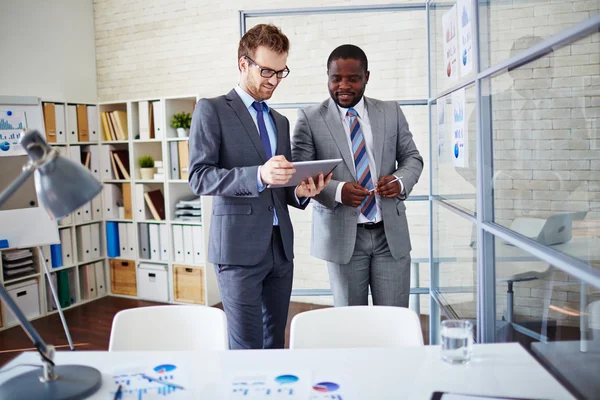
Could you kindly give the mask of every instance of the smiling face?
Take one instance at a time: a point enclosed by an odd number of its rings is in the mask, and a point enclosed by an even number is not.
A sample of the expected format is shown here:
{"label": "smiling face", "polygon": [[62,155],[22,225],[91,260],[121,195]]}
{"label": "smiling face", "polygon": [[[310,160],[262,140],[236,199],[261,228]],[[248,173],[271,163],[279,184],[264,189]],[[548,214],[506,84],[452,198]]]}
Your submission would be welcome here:
{"label": "smiling face", "polygon": [[275,89],[282,80],[275,75],[269,78],[265,78],[261,76],[261,72],[257,65],[261,68],[265,68],[277,71],[285,70],[288,53],[278,53],[263,46],[258,46],[251,58],[255,65],[245,57],[241,57],[238,62],[241,73],[240,86],[257,101],[267,100],[271,98]]}
{"label": "smiling face", "polygon": [[358,59],[345,59],[340,58],[332,60],[328,67],[328,87],[331,97],[337,105],[343,108],[349,108],[353,107],[359,102],[363,95],[369,78],[369,74]]}

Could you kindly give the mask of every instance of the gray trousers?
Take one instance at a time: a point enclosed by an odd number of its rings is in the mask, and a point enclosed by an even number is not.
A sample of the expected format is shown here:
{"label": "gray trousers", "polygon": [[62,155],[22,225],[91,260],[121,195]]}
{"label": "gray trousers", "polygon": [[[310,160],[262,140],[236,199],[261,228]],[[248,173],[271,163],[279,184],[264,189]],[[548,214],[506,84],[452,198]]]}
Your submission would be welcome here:
{"label": "gray trousers", "polygon": [[227,319],[229,340],[230,349],[265,349],[284,348],[285,342],[285,333],[293,279],[293,261],[286,260],[281,237],[278,227],[274,227],[271,244],[263,260],[255,266],[215,265],[219,289]]}
{"label": "gray trousers", "polygon": [[384,226],[369,230],[363,227],[357,227],[357,237],[354,252],[348,264],[327,263],[331,287],[333,294],[335,306],[368,305],[368,290],[370,285],[374,305],[382,305],[408,307],[410,290],[410,273],[411,259],[409,254],[396,261],[392,256],[385,235]]}

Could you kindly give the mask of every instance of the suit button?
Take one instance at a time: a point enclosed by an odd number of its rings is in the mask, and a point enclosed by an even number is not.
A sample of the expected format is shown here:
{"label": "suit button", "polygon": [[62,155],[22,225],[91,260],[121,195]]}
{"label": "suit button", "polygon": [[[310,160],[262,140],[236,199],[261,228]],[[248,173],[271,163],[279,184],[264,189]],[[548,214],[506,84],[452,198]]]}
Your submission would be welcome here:
{"label": "suit button", "polygon": [[274,207],[272,205],[268,207],[269,211],[273,211]]}

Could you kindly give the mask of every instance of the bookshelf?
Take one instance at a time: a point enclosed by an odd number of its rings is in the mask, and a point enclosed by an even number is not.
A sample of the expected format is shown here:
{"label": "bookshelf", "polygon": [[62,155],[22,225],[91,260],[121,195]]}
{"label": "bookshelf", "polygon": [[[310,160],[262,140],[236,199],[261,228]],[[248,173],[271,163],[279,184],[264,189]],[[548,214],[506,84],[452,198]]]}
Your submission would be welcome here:
{"label": "bookshelf", "polygon": [[[187,183],[188,145],[189,137],[178,137],[175,129],[170,126],[171,117],[176,113],[184,111],[192,113],[198,98],[193,96],[161,97],[99,104],[99,113],[120,110],[127,110],[127,140],[106,140],[116,136],[104,133],[104,125],[101,130],[100,142],[103,165],[102,184],[131,185],[130,204],[124,204],[124,209],[132,208],[132,218],[123,218],[117,214],[104,220],[119,224],[119,242],[125,235],[127,244],[119,243],[121,249],[129,248],[115,257],[108,256],[108,265],[111,284],[110,295],[180,304],[188,303],[214,305],[220,301],[214,269],[207,261],[207,243],[211,201],[209,197],[200,197],[200,218],[194,221],[179,220],[176,215],[178,202],[195,197]],[[115,172],[106,171],[108,154],[112,151],[128,149],[129,179],[115,179]],[[153,179],[142,179],[138,162],[141,156],[151,156],[159,166]],[[156,220],[143,194],[160,191],[163,198],[162,203],[156,207],[164,210],[164,218]],[[113,204],[115,199],[107,199]]]}
{"label": "bookshelf", "polygon": [[[59,297],[63,310],[78,306],[108,294],[106,267],[106,261],[103,225],[104,219],[102,196],[98,195],[95,199],[60,221],[58,225],[61,242],[60,248],[53,258],[50,246],[42,246],[43,256],[51,273],[51,278],[55,282]],[[82,104],[51,100],[42,100],[42,106],[46,139],[61,155],[81,163],[87,166],[96,178],[100,179],[99,151],[100,147],[99,136],[101,132],[98,122],[98,106],[94,104]],[[4,257],[0,257],[0,278],[9,292],[13,292],[18,299],[18,303],[30,320],[57,313],[57,309],[51,296],[41,259],[38,254],[36,247],[19,250],[31,251],[33,271],[11,277],[6,273],[13,268]],[[0,331],[19,325],[3,304],[0,322]],[[3,250],[0,254],[7,255],[17,250]]]}

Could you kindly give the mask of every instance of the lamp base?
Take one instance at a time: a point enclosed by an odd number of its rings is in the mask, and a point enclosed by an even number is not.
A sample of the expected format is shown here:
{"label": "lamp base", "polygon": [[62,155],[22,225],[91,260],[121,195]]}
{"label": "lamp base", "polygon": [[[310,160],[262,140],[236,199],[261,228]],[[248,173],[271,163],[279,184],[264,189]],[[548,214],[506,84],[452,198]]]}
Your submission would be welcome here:
{"label": "lamp base", "polygon": [[58,379],[50,382],[41,382],[40,379],[42,372],[41,368],[24,373],[14,377],[0,385],[0,399],[37,399],[60,400],[75,400],[84,399],[96,392],[101,387],[102,377],[100,372],[95,368],[79,365],[61,365],[54,367],[54,372],[58,375]]}

